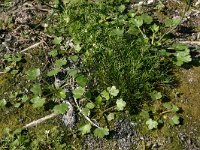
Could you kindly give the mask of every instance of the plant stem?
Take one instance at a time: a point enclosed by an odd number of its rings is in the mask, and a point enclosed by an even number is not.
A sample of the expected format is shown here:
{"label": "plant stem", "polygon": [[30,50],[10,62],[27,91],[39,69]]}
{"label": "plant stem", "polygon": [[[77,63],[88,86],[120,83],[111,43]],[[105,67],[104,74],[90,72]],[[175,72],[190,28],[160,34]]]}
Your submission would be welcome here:
{"label": "plant stem", "polygon": [[74,98],[75,103],[79,111],[84,117],[87,121],[88,121],[94,126],[98,128],[101,128],[99,126],[90,120],[90,118],[83,114],[81,109],[78,104],[76,98]]}
{"label": "plant stem", "polygon": [[144,38],[146,38],[146,36],[143,31],[142,31],[140,27],[138,27],[139,30],[143,37]]}
{"label": "plant stem", "polygon": [[152,40],[151,44],[154,45],[155,33],[153,31]]}

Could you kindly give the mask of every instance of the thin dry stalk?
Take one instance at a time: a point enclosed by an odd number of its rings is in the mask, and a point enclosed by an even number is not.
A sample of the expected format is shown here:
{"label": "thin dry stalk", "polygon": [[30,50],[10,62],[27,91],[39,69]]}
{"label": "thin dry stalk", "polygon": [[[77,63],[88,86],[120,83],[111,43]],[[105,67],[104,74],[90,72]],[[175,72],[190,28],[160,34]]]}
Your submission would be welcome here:
{"label": "thin dry stalk", "polygon": [[26,129],[37,125],[47,120],[55,117],[59,115],[60,114],[54,113],[51,114],[37,120],[35,120],[28,124],[22,127],[24,129]]}
{"label": "thin dry stalk", "polygon": [[20,52],[22,53],[28,50],[35,48],[44,42],[42,41],[39,42],[34,44],[28,47],[21,51]]}
{"label": "thin dry stalk", "polygon": [[200,45],[200,41],[179,41],[180,43],[187,44],[196,45]]}

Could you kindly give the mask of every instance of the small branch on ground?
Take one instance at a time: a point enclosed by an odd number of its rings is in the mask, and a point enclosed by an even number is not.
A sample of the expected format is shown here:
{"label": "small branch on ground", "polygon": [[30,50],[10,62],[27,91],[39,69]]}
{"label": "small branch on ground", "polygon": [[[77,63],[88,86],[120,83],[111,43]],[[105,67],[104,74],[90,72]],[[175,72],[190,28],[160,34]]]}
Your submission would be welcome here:
{"label": "small branch on ground", "polygon": [[196,45],[200,45],[200,41],[179,41],[180,43],[187,44]]}
{"label": "small branch on ground", "polygon": [[21,51],[20,52],[22,53],[28,50],[35,48],[44,42],[42,41],[39,42],[34,44],[28,47]]}
{"label": "small branch on ground", "polygon": [[33,122],[26,124],[28,125],[23,126],[22,129],[26,129],[37,125],[47,120],[55,117],[59,115],[60,114],[54,113],[51,114],[37,120],[31,121]]}

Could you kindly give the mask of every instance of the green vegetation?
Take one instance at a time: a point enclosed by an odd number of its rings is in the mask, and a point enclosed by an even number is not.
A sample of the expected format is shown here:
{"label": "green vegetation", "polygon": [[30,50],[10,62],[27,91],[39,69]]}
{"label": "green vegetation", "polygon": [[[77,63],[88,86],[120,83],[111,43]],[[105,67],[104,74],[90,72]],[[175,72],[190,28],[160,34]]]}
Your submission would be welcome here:
{"label": "green vegetation", "polygon": [[[4,87],[0,93],[1,97],[0,104],[1,111],[13,109],[19,110],[26,106],[29,106],[36,111],[43,111],[45,115],[51,113],[56,115],[66,115],[68,112],[75,113],[78,119],[75,129],[77,134],[81,136],[92,133],[96,137],[102,138],[108,136],[114,122],[119,115],[126,111],[131,115],[140,114],[147,126],[149,130],[160,128],[165,124],[169,124],[172,126],[180,124],[179,107],[171,102],[166,102],[163,95],[167,96],[163,89],[169,85],[175,80],[172,74],[173,69],[191,61],[190,51],[186,45],[174,42],[168,37],[171,32],[180,23],[181,19],[171,19],[167,18],[164,23],[157,20],[147,12],[145,10],[139,11],[129,8],[130,0],[112,0],[108,1],[104,0],[88,1],[84,0],[78,1],[72,1],[56,1],[54,5],[61,9],[55,12],[51,17],[56,23],[45,28],[45,31],[53,37],[51,44],[53,44],[53,49],[43,52],[36,48],[31,51],[21,51],[14,53],[5,54],[2,60],[4,64],[2,68],[2,73],[0,79],[0,88],[4,86],[11,80],[14,81],[8,84],[9,91]],[[0,148],[5,149],[49,149],[53,147],[55,149],[65,149],[69,147],[63,141],[66,135],[55,127],[52,128],[50,132],[46,131],[45,135],[34,135],[28,132],[22,122],[13,133],[8,130],[5,136],[0,142]],[[17,88],[11,87],[13,82],[18,84]],[[32,117],[31,121],[37,118]],[[26,124],[30,122],[26,120]]]}

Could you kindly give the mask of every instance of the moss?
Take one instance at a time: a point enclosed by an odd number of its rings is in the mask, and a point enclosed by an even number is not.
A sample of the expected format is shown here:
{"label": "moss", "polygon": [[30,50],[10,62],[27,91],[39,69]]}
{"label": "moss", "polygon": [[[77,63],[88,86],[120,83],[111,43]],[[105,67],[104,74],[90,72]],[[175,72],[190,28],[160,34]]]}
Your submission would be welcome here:
{"label": "moss", "polygon": [[175,100],[179,107],[181,107],[183,111],[182,116],[183,114],[184,122],[184,126],[188,129],[186,130],[191,130],[196,129],[198,131],[194,133],[199,136],[200,132],[200,127],[198,122],[200,121],[199,110],[200,110],[200,106],[199,99],[200,95],[199,91],[200,87],[200,67],[194,67],[192,68],[187,70],[183,69],[181,69],[177,76],[180,80],[180,87],[177,88],[177,90],[179,93],[179,94],[175,99]]}
{"label": "moss", "polygon": [[[166,123],[161,129],[152,131],[149,131],[146,126],[145,123],[142,123],[139,129],[140,133],[143,135],[147,135],[151,137],[151,142],[154,143],[154,141],[162,143],[162,139],[164,139],[163,142],[163,146],[160,147],[161,150],[167,149],[172,149],[181,150],[185,148],[186,147],[190,147],[192,143],[187,143],[187,140],[192,140],[195,146],[200,146],[200,142],[199,138],[200,134],[200,125],[199,127],[200,118],[199,114],[200,106],[199,99],[200,95],[199,91],[200,87],[200,67],[194,67],[192,68],[187,70],[185,69],[181,69],[175,73],[177,78],[179,82],[178,86],[174,89],[173,90],[167,89],[172,93],[169,93],[171,101],[176,105],[182,109],[179,113],[182,119],[181,121],[181,125],[175,126],[170,126],[170,125]],[[185,135],[187,139],[183,141],[181,141],[181,135]],[[144,143],[147,144],[149,143]]]}
{"label": "moss", "polygon": [[[19,109],[15,108],[7,108],[1,109],[0,118],[1,118],[0,123],[1,124],[0,129],[0,138],[4,132],[3,132],[5,128],[7,128],[14,129],[23,127],[25,124],[29,123],[34,120],[41,118],[43,116],[48,114],[50,112],[44,112],[43,109],[35,109],[29,104],[27,104],[25,105]],[[36,130],[37,132],[37,127]]]}

